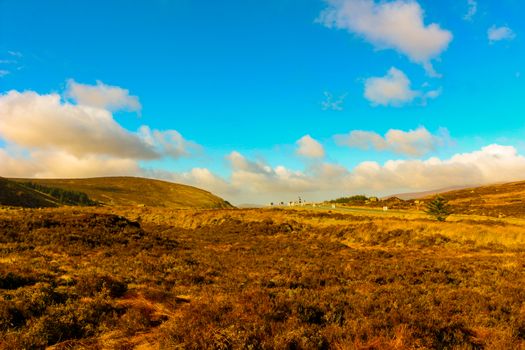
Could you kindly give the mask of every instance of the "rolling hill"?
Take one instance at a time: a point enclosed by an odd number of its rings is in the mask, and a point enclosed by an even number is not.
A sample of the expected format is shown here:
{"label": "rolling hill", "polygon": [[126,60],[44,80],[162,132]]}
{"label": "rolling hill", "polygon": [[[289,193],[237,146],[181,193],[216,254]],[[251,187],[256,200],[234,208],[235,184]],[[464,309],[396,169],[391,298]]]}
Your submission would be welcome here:
{"label": "rolling hill", "polygon": [[453,213],[467,215],[478,215],[496,217],[510,217],[525,218],[525,181],[495,184],[476,187],[453,187],[446,189],[415,193],[397,194],[399,195],[384,197],[375,201],[360,202],[356,201],[348,203],[344,202],[338,204],[344,206],[381,208],[385,206],[391,209],[416,210],[424,210],[427,203],[439,195],[447,199]]}
{"label": "rolling hill", "polygon": [[382,199],[386,199],[390,198],[395,197],[399,198],[403,200],[413,200],[431,197],[431,196],[443,193],[474,187],[475,186],[454,186],[432,190],[419,192],[415,192],[403,193],[393,194],[386,196],[382,197]]}
{"label": "rolling hill", "polygon": [[[439,194],[448,200],[455,213],[493,216],[495,217],[502,216],[525,217],[525,181],[497,184],[451,191]],[[424,197],[424,200],[428,200],[436,196],[435,195]]]}
{"label": "rolling hill", "polygon": [[85,193],[91,199],[104,205],[117,206],[136,206],[140,205],[173,208],[232,208],[229,203],[207,191],[190,186],[158,180],[132,177],[102,177],[98,178],[78,179],[9,179],[17,183],[31,182],[35,184],[72,191]]}

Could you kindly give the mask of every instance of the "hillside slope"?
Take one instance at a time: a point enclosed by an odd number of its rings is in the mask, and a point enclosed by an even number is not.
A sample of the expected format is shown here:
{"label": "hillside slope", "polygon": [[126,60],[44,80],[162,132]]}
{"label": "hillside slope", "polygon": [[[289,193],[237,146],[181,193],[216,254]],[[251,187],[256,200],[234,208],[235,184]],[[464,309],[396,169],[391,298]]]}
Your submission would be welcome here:
{"label": "hillside slope", "polygon": [[124,206],[130,206],[142,205],[159,207],[178,208],[229,208],[233,207],[229,203],[207,191],[190,186],[163,181],[143,178],[129,177],[101,177],[99,178],[77,179],[10,179],[19,182],[32,182],[41,185],[65,189],[66,190],[82,192],[88,195],[92,199],[105,205]]}
{"label": "hillside slope", "polygon": [[0,205],[32,208],[45,207],[55,207],[59,205],[52,197],[29,188],[27,188],[16,182],[8,180],[4,178],[0,178]]}
{"label": "hillside slope", "polygon": [[[456,213],[495,216],[500,216],[525,217],[525,180],[519,182],[505,183],[451,191],[444,193],[439,194],[448,200]],[[435,195],[424,198],[428,200],[434,197]]]}
{"label": "hillside slope", "polygon": [[432,190],[427,191],[417,192],[397,193],[382,197],[382,199],[386,199],[390,198],[395,197],[399,198],[403,200],[414,200],[426,198],[434,196],[438,194],[445,193],[453,191],[465,189],[475,187],[472,185],[470,186],[454,186]]}

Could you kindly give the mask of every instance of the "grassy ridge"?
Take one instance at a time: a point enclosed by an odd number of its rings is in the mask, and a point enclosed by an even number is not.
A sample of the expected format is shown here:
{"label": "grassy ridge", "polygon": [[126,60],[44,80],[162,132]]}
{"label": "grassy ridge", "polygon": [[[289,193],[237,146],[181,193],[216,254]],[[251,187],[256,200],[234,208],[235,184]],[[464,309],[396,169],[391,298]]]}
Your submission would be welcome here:
{"label": "grassy ridge", "polygon": [[100,178],[80,179],[11,179],[18,182],[32,182],[40,185],[54,187],[72,191],[81,192],[86,194],[93,200],[106,205],[115,206],[133,206],[142,205],[158,207],[181,208],[231,208],[230,204],[209,192],[193,187],[164,181],[141,178],[129,177],[104,177]]}
{"label": "grassy ridge", "polygon": [[[447,199],[455,212],[465,214],[483,215],[496,217],[500,216],[521,217],[525,217],[525,181],[470,188],[452,191],[440,194],[443,197]],[[428,200],[434,196],[430,196],[425,199]]]}

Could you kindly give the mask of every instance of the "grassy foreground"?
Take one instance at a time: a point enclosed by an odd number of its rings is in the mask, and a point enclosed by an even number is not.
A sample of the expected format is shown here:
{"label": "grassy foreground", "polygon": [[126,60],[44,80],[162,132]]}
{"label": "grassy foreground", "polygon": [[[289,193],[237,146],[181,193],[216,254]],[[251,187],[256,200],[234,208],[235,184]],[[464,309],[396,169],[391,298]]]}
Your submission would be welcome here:
{"label": "grassy foreground", "polygon": [[491,219],[468,219],[439,223],[420,218],[409,219],[392,216],[360,216],[338,213],[284,210],[178,210],[147,208],[110,208],[0,210],[0,349],[140,349],[517,349],[525,347],[525,225]]}

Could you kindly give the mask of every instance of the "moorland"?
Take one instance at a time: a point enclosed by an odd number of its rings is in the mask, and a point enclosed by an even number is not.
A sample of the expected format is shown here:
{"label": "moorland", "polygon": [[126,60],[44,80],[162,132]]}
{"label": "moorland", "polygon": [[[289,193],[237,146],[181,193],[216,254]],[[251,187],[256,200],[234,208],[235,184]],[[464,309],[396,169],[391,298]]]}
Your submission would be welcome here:
{"label": "moorland", "polygon": [[129,205],[60,206],[55,208],[33,208],[5,207],[0,210],[0,349],[430,349],[517,349],[525,347],[525,220],[513,210],[502,216],[456,214],[441,223],[413,209],[388,212],[349,212],[344,209],[299,208],[244,209],[200,208],[138,205],[136,201]]}

